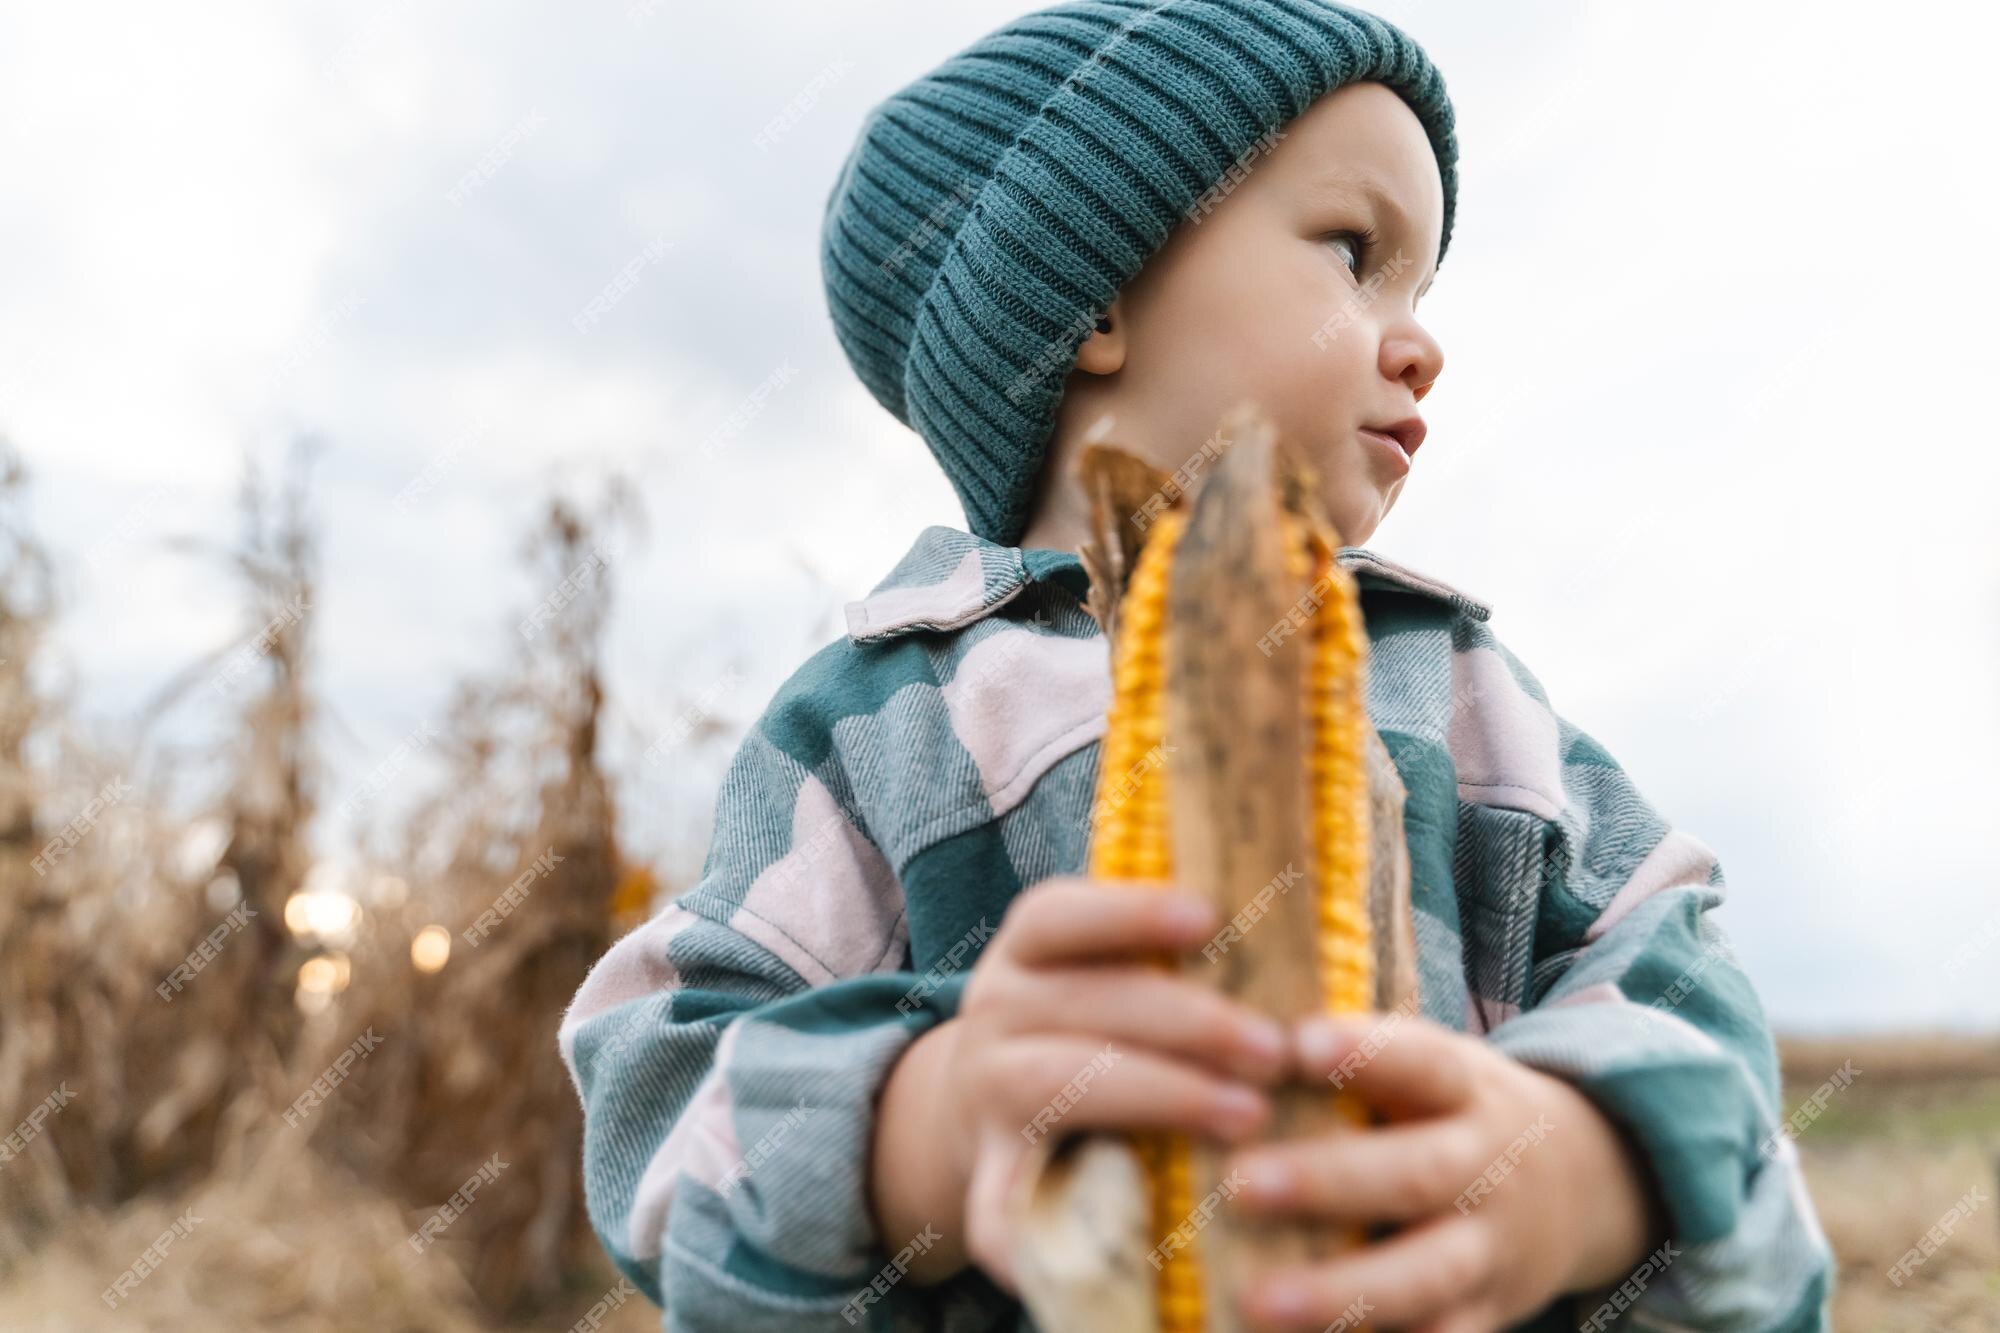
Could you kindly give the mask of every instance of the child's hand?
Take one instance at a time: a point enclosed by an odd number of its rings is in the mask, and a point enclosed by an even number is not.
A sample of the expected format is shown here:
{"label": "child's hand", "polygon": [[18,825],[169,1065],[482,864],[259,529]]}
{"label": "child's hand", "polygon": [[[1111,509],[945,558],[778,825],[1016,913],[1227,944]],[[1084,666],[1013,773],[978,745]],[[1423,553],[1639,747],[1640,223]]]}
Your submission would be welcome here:
{"label": "child's hand", "polygon": [[1220,922],[1214,909],[1194,896],[1061,876],[1030,887],[1015,900],[968,977],[957,1016],[917,1040],[892,1072],[878,1116],[874,1175],[877,1213],[888,1240],[933,1221],[946,1236],[912,1271],[921,1280],[936,1280],[972,1257],[1000,1282],[1012,1284],[1002,1223],[1009,1186],[1031,1144],[1090,1128],[1170,1127],[1236,1141],[1262,1127],[1271,1107],[1259,1088],[1278,1081],[1286,1061],[1286,1036],[1281,1026],[1206,986],[1171,975],[1148,957],[1187,951],[1209,939]]}
{"label": "child's hand", "polygon": [[1235,1199],[1246,1210],[1366,1223],[1400,1223],[1399,1234],[1323,1264],[1271,1271],[1246,1300],[1246,1313],[1263,1327],[1317,1330],[1364,1312],[1370,1327],[1419,1328],[1430,1333],[1481,1333],[1506,1326],[1539,1310],[1560,1294],[1615,1282],[1640,1261],[1654,1232],[1648,1177],[1616,1131],[1589,1100],[1566,1083],[1520,1064],[1484,1042],[1420,1019],[1403,1021],[1370,1058],[1350,1060],[1380,1015],[1302,1024],[1296,1049],[1302,1079],[1328,1078],[1348,1060],[1342,1081],[1391,1122],[1371,1129],[1248,1148],[1231,1160],[1247,1181]]}

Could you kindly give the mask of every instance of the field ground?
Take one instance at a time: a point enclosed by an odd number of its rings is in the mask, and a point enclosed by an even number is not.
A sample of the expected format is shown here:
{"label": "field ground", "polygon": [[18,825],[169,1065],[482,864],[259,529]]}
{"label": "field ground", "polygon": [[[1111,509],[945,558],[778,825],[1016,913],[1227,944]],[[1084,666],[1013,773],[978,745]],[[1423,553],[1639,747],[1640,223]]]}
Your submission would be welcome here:
{"label": "field ground", "polygon": [[[1796,1138],[1818,1212],[1840,1263],[1834,1326],[1844,1333],[2000,1333],[2000,1039],[1868,1037],[1782,1041],[1786,1107],[1803,1125]],[[1907,1255],[1910,1270],[1897,1287],[1891,1272]],[[1824,1110],[1803,1124],[1822,1089]],[[1939,1231],[1933,1254],[1922,1253],[1933,1227]]]}

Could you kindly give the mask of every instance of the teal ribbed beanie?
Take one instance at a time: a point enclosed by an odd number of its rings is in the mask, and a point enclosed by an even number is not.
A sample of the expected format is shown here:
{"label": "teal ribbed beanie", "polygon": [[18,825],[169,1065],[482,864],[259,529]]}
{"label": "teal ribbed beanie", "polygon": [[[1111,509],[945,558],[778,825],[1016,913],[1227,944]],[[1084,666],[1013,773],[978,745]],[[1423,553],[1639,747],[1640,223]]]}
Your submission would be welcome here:
{"label": "teal ribbed beanie", "polygon": [[1345,83],[1376,80],[1402,96],[1423,123],[1437,157],[1445,196],[1440,262],[1450,241],[1456,193],[1456,139],[1443,79],[1414,40],[1376,16],[1322,0],[1072,0],[1023,16],[977,42],[872,108],[828,198],[822,233],[822,269],[836,334],[858,375],[878,401],[924,439],[955,486],[973,533],[1009,545],[1022,534],[1066,376],[1097,318],[1197,201],[1257,141]]}

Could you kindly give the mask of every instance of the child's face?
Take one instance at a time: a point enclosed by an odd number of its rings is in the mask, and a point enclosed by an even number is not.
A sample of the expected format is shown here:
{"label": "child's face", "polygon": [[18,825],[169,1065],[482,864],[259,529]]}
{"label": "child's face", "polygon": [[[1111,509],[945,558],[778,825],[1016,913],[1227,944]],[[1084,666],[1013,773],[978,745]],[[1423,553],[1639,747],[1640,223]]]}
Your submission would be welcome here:
{"label": "child's face", "polygon": [[1442,367],[1442,349],[1417,320],[1416,307],[1434,269],[1442,225],[1444,189],[1421,122],[1396,94],[1377,82],[1347,85],[1322,98],[1244,161],[1233,189],[1226,177],[1203,201],[1211,210],[1183,221],[1107,312],[1111,329],[1088,337],[1066,385],[1050,461],[1067,468],[1085,436],[1099,433],[1170,471],[1194,459],[1231,405],[1254,398],[1319,472],[1329,513],[1348,544],[1365,544],[1396,501],[1412,464],[1404,449],[1366,429],[1409,425]]}

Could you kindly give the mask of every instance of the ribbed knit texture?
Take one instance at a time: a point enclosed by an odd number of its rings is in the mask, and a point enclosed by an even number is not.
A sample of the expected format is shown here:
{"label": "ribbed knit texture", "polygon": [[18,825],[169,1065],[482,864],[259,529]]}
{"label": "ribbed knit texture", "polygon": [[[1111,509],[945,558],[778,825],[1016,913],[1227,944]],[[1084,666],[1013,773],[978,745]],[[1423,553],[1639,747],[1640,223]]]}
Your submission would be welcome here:
{"label": "ribbed knit texture", "polygon": [[961,498],[972,533],[1012,545],[1023,530],[1066,376],[1097,317],[1208,189],[1263,137],[1339,86],[1372,79],[1399,93],[1422,121],[1440,166],[1445,204],[1440,262],[1451,238],[1456,189],[1456,140],[1443,78],[1413,39],[1374,15],[1321,0],[1073,0],[1026,15],[990,34],[872,108],[828,200],[822,234],[822,265],[835,331],[855,371],[880,403],[927,441]]}

